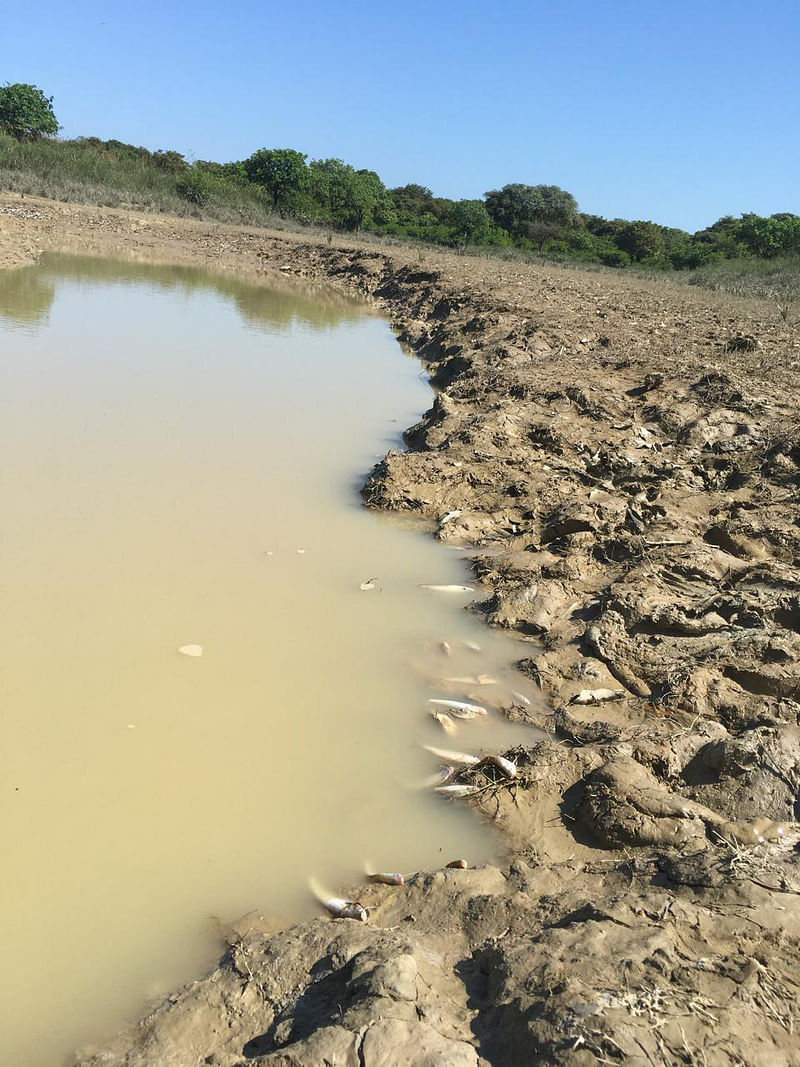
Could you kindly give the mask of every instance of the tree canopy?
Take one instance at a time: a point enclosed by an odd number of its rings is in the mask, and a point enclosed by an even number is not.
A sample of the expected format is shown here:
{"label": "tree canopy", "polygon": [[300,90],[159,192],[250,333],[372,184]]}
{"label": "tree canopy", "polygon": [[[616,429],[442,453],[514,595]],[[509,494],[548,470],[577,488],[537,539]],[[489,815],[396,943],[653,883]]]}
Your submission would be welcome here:
{"label": "tree canopy", "polygon": [[546,224],[559,227],[567,227],[576,223],[578,218],[577,203],[573,195],[556,186],[544,185],[531,186],[518,183],[506,184],[502,189],[489,191],[485,195],[485,206],[493,222],[513,235],[524,236],[526,224]]}
{"label": "tree canopy", "polygon": [[45,135],[57,134],[59,127],[52,106],[53,98],[45,95],[43,91],[33,85],[22,83],[13,83],[0,87],[0,128],[19,140],[29,140]]}
{"label": "tree canopy", "polygon": [[460,244],[479,244],[485,241],[489,234],[491,227],[491,220],[483,202],[479,200],[462,200],[453,204],[449,214],[448,221],[455,232],[456,238]]}
{"label": "tree canopy", "polygon": [[287,208],[306,186],[308,179],[308,168],[306,164],[306,154],[292,149],[268,149],[264,148],[257,151],[243,163],[243,168],[248,180],[264,187],[272,198],[273,208]]}
{"label": "tree canopy", "polygon": [[323,220],[338,228],[357,231],[364,227],[375,228],[391,222],[394,217],[394,208],[388,193],[379,177],[374,171],[358,170],[338,159],[313,160],[309,167],[309,193],[321,210]]}

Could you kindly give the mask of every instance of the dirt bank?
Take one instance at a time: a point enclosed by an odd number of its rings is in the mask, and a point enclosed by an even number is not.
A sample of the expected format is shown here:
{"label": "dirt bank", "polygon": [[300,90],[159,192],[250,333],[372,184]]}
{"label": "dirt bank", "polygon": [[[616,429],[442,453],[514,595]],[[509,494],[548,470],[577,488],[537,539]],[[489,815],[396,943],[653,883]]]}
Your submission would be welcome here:
{"label": "dirt bank", "polygon": [[[770,306],[613,274],[577,272],[335,240],[325,241],[0,196],[0,264],[18,265],[45,248],[197,264],[265,279],[299,276],[363,295],[385,311],[401,340],[425,359],[440,393],[424,420],[407,432],[408,451],[391,452],[374,470],[364,491],[369,506],[412,512],[441,523],[440,539],[476,546],[474,566],[493,593],[479,608],[489,624],[514,630],[531,641],[531,657],[521,664],[547,695],[552,713],[538,720],[552,738],[513,754],[520,775],[490,785],[481,771],[463,771],[459,781],[482,788],[462,800],[493,821],[510,850],[507,867],[420,872],[405,886],[350,887],[370,912],[369,924],[321,919],[270,936],[249,924],[234,933],[221,965],[104,1048],[78,1056],[80,1066],[311,1064],[800,1064],[795,1030],[800,977],[800,858],[795,827],[800,779],[800,393],[800,337]],[[521,704],[504,709],[513,718],[531,715]]]}

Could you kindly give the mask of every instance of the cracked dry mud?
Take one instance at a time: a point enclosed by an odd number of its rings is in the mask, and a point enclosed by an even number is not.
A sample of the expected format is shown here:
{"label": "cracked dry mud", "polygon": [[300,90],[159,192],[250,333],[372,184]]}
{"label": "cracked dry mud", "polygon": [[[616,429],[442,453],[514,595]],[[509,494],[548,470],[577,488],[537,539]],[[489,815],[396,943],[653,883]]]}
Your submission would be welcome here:
{"label": "cracked dry mud", "polygon": [[323,918],[273,934],[243,919],[218,967],[100,1049],[78,1055],[81,1067],[397,1064],[798,1064],[800,854],[795,826],[800,780],[800,336],[768,306],[621,276],[334,242],[25,200],[25,204],[1,198],[0,235],[7,264],[49,247],[211,265],[274,282],[284,274],[357,292],[385,311],[401,341],[423,358],[439,392],[431,409],[372,473],[363,493],[368,506],[427,517],[442,541],[471,545],[475,572],[491,593],[475,610],[531,641],[530,655],[519,664],[547,696],[551,714],[535,717],[522,705],[503,709],[510,717],[546,727],[549,738],[511,753],[520,771],[515,781],[468,767],[457,781],[482,787],[464,802],[495,825],[509,856],[505,867],[419,872],[404,886],[354,886],[347,892],[370,909],[369,924]]}

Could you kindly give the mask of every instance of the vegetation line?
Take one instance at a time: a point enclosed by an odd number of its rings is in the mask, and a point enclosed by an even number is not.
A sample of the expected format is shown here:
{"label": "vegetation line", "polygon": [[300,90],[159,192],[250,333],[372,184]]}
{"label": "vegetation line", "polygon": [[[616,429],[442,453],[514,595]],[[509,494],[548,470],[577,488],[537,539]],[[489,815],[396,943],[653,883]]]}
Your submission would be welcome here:
{"label": "vegetation line", "polygon": [[335,231],[372,233],[384,238],[492,252],[499,255],[657,272],[679,272],[689,282],[740,294],[772,298],[787,323],[800,297],[800,217],[794,214],[726,216],[694,234],[646,220],[609,219],[580,212],[574,195],[554,185],[511,183],[486,193],[483,200],[453,200],[434,196],[428,187],[413,183],[388,190],[374,170],[358,170],[338,159],[308,160],[306,154],[291,148],[261,148],[244,160],[222,163],[200,160],[189,163],[179,151],[150,149],[93,137],[60,140],[51,98],[34,86],[19,83],[0,87],[0,189],[61,200],[217,219],[224,222],[273,226],[321,226]]}

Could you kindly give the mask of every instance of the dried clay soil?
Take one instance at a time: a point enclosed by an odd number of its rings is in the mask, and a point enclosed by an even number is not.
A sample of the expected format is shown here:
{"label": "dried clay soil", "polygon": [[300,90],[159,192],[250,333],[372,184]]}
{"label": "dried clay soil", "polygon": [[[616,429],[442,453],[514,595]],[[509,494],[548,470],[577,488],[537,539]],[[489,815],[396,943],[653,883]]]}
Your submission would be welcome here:
{"label": "dried clay soil", "polygon": [[490,594],[477,607],[489,623],[529,638],[532,652],[520,665],[547,698],[548,715],[511,705],[505,714],[546,728],[548,738],[516,752],[517,780],[465,770],[458,780],[481,788],[460,801],[494,824],[508,853],[505,866],[419,872],[403,886],[368,885],[348,888],[370,911],[368,923],[320,918],[272,935],[245,923],[218,966],[105,1046],[76,1056],[79,1067],[310,1065],[764,1065],[800,1064],[797,1003],[800,992],[800,854],[796,826],[800,765],[800,333],[767,304],[740,301],[672,283],[335,240],[331,241],[0,196],[0,265],[22,264],[46,248],[204,265],[281,285],[289,275],[361,295],[386,314],[401,341],[423,358],[438,390],[433,407],[373,472],[363,493],[368,506],[427,517],[443,541],[474,546],[474,568]]}

